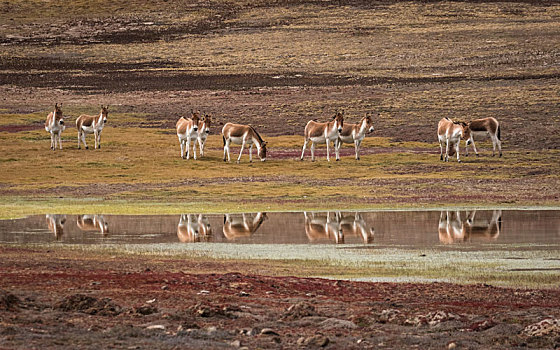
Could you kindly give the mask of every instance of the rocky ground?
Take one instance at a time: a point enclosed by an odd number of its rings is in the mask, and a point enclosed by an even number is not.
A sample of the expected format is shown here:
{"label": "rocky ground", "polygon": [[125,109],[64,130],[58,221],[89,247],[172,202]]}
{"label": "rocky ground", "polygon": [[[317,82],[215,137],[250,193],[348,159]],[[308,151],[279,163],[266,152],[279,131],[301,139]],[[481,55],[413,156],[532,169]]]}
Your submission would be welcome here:
{"label": "rocky ground", "polygon": [[[329,348],[333,349],[410,348],[489,349],[554,348],[560,346],[560,292],[556,290],[535,290],[500,288],[484,285],[473,285],[352,282],[313,278],[279,277],[267,269],[267,275],[259,274],[254,265],[250,268],[240,262],[215,262],[127,256],[97,256],[93,252],[76,261],[76,253],[60,251],[42,251],[4,247],[0,264],[0,341],[3,348],[90,348],[163,349],[186,348],[201,349],[216,348]],[[17,255],[24,255],[28,258],[23,262]]]}

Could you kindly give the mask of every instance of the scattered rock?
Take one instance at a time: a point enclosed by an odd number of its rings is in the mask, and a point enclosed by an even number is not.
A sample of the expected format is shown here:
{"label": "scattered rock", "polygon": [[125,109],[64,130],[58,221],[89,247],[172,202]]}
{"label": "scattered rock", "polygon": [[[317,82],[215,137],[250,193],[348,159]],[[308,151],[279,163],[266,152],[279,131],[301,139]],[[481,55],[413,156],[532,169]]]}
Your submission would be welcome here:
{"label": "scattered rock", "polygon": [[0,290],[0,310],[4,310],[11,311],[17,310],[18,307],[20,303],[20,299],[13,294],[3,290]]}
{"label": "scattered rock", "polygon": [[112,316],[118,315],[122,312],[122,308],[116,304],[109,298],[98,299],[93,297],[81,294],[75,294],[66,297],[54,306],[64,311],[75,311],[93,315]]}
{"label": "scattered rock", "polygon": [[444,311],[438,311],[434,312],[431,312],[425,315],[419,315],[412,319],[407,319],[405,322],[406,325],[412,325],[417,327],[427,325],[432,326],[432,327],[441,323],[454,320],[460,320],[460,316],[453,313],[448,312]]}
{"label": "scattered rock", "polygon": [[284,320],[296,320],[305,317],[313,316],[317,316],[318,314],[316,311],[314,306],[303,302],[291,305],[284,314],[281,319]]}
{"label": "scattered rock", "polygon": [[302,337],[297,340],[298,345],[308,346],[325,347],[329,344],[330,340],[329,338],[323,335],[318,334],[310,337],[306,338]]}
{"label": "scattered rock", "polygon": [[168,285],[164,285],[160,288],[163,290],[169,290],[169,286]]}
{"label": "scattered rock", "polygon": [[381,313],[377,315],[377,321],[380,323],[391,323],[396,321],[397,319],[401,314],[402,313],[398,310],[394,309],[386,309],[381,312]]}
{"label": "scattered rock", "polygon": [[319,324],[321,328],[326,329],[344,328],[349,329],[354,329],[359,327],[354,323],[350,321],[341,319],[333,318],[328,318]]}
{"label": "scattered rock", "polygon": [[151,325],[145,328],[148,330],[164,330],[167,328],[163,325]]}
{"label": "scattered rock", "polygon": [[547,318],[541,321],[527,326],[521,332],[522,335],[528,337],[539,337],[548,336],[552,337],[556,336],[560,336],[560,319]]}
{"label": "scattered rock", "polygon": [[242,291],[239,293],[239,296],[244,297],[250,296],[250,294],[246,292]]}
{"label": "scattered rock", "polygon": [[452,342],[448,344],[448,349],[449,349],[451,350],[456,348],[457,346],[455,342]]}
{"label": "scattered rock", "polygon": [[260,333],[260,334],[267,335],[273,335],[278,336],[279,334],[272,329],[270,328],[263,328]]}
{"label": "scattered rock", "polygon": [[240,348],[241,347],[241,343],[240,340],[236,340],[232,342],[231,341],[230,345],[236,347],[236,348]]}
{"label": "scattered rock", "polygon": [[486,330],[491,328],[497,325],[497,324],[494,320],[490,319],[486,319],[478,322],[473,323],[467,327],[466,331],[472,331],[477,332]]}
{"label": "scattered rock", "polygon": [[134,309],[134,313],[142,315],[148,315],[153,314],[158,312],[158,308],[152,305],[146,305],[135,308]]}

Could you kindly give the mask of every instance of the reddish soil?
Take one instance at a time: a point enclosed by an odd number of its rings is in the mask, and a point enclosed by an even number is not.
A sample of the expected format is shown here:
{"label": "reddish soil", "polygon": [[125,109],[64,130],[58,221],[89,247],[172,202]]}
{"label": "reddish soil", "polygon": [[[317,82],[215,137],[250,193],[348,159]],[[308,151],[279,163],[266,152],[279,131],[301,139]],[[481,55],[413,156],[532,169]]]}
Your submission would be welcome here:
{"label": "reddish soil", "polygon": [[480,285],[459,286],[445,283],[375,283],[342,281],[314,278],[276,277],[273,269],[244,262],[207,262],[137,257],[112,257],[60,251],[39,251],[11,248],[1,248],[3,258],[0,263],[0,343],[2,348],[143,348],[162,349],[185,348],[203,349],[214,348],[329,348],[333,349],[370,348],[518,348],[552,348],[560,346],[560,290],[519,290]]}

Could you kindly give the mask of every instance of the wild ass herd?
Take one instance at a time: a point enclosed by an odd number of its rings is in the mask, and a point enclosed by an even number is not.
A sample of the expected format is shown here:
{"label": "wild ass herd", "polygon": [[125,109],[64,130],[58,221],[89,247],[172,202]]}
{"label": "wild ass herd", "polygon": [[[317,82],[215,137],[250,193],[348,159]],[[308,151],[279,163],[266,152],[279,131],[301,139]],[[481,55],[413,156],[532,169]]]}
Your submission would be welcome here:
{"label": "wild ass herd", "polygon": [[[307,145],[310,141],[311,161],[315,160],[315,144],[325,143],[327,150],[326,159],[330,162],[330,143],[334,146],[336,161],[340,160],[339,152],[343,143],[354,144],[356,161],[360,159],[360,147],[365,135],[374,131],[372,115],[367,113],[358,123],[344,125],[344,112],[337,112],[330,121],[326,122],[309,121],[304,130],[304,142],[300,160],[303,160]],[[461,139],[465,140],[466,156],[468,156],[468,147],[471,143],[475,153],[478,157],[478,152],[474,143],[474,136],[490,137],[493,144],[493,156],[498,148],[500,158],[502,156],[499,121],[492,117],[478,119],[468,122],[457,122],[445,117],[439,121],[437,131],[438,140],[440,145],[440,159],[447,162],[455,152],[460,163],[459,148]],[[198,141],[200,157],[204,156],[204,149],[213,119],[209,114],[202,115],[198,112],[191,111],[191,117],[181,117],[176,124],[176,130],[180,145],[180,154],[183,159],[189,159],[192,141],[193,159],[197,160],[196,145]],[[252,163],[252,156],[253,144],[257,149],[257,154],[261,161],[266,161],[267,144],[253,126],[227,122],[222,128],[223,150],[223,160],[230,162],[230,143],[242,145],[237,160],[239,164],[244,148],[249,146],[249,158]],[[108,113],[108,106],[102,106],[98,115],[80,115],[76,120],[76,125],[78,132],[78,150],[82,142],[87,150],[86,134],[94,134],[95,144],[95,150],[101,147],[101,133],[107,121]],[[61,133],[65,130],[64,118],[61,108],[63,104],[56,103],[53,111],[49,113],[45,122],[45,130],[51,134],[51,149],[55,150],[58,145],[62,149]]]}

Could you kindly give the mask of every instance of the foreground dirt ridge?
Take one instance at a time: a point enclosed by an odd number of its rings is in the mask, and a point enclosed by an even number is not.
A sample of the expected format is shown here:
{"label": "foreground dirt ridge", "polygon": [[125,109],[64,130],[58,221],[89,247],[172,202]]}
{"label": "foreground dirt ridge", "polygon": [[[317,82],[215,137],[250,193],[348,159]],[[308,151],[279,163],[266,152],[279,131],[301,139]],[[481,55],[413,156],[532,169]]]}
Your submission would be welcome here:
{"label": "foreground dirt ridge", "polygon": [[[2,250],[8,258],[0,262],[0,342],[7,348],[83,348],[130,347],[168,349],[186,346],[190,348],[347,348],[400,348],[404,347],[443,348],[453,344],[458,348],[553,348],[560,345],[560,290],[520,290],[479,285],[350,282],[313,278],[277,277],[235,272],[219,273],[192,273],[196,271],[234,271],[243,265],[153,258],[121,258],[116,260],[88,254],[85,259],[74,260],[73,254],[52,251],[48,253],[8,248]],[[26,260],[17,259],[15,255],[23,253],[27,256]]]}

